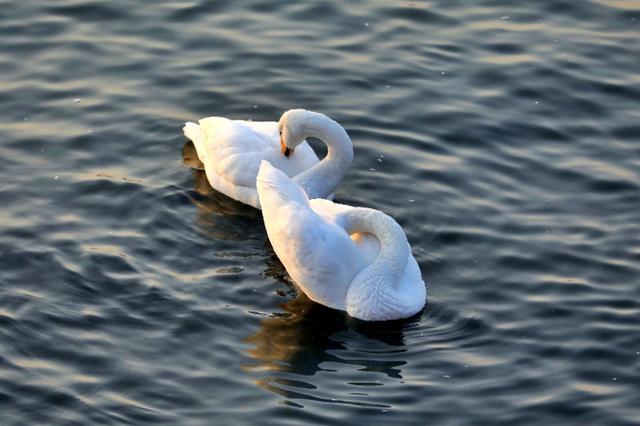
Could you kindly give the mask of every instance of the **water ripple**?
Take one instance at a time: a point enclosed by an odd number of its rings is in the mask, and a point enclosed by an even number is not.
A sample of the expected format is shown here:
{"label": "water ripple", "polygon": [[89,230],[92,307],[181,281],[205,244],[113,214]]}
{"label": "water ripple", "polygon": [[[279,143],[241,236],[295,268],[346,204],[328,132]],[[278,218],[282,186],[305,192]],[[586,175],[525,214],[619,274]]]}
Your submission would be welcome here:
{"label": "water ripple", "polygon": [[[640,205],[638,34],[640,11],[637,2],[612,0],[528,2],[411,2],[400,4],[369,0],[350,5],[327,2],[168,2],[152,5],[120,1],[64,0],[17,3],[0,9],[0,178],[0,424],[194,424],[222,423],[335,424],[525,424],[636,424],[639,417],[637,375],[640,364],[639,305]],[[297,291],[268,244],[260,213],[211,190],[203,173],[189,169],[189,148],[180,132],[182,123],[208,114],[270,121],[292,106],[323,111],[345,125],[355,144],[354,164],[336,195],[338,201],[378,208],[394,216],[405,230],[429,287],[429,303],[423,312],[405,321],[369,325],[313,303]]]}

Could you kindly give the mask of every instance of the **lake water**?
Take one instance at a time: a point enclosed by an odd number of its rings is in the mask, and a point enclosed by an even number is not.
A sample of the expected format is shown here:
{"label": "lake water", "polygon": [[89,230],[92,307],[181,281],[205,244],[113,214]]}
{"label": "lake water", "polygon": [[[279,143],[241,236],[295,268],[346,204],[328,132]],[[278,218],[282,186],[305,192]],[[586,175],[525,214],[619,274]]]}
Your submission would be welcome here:
{"label": "lake water", "polygon": [[[0,425],[414,424],[419,425],[640,425],[640,2],[632,0],[464,1],[242,1],[0,1]],[[343,124],[353,139],[356,160],[336,195],[340,202],[377,208],[395,217],[405,230],[428,287],[428,307],[412,320],[369,325],[313,303],[295,291],[268,243],[260,213],[212,191],[203,175],[184,165],[182,123],[208,115],[275,121],[285,109],[299,107],[323,112]]]}

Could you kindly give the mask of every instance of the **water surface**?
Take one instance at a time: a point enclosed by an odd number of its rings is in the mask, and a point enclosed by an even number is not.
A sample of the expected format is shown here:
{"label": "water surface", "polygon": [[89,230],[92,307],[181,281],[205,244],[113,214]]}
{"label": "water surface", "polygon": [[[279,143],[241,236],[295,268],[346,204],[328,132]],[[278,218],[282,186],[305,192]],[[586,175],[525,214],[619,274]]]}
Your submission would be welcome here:
{"label": "water surface", "polygon": [[[467,425],[640,424],[640,65],[640,3],[628,0],[515,2],[479,1],[222,2],[194,1],[157,2],[64,0],[23,2],[0,0],[0,415],[2,425],[366,424]],[[367,325],[313,303],[295,291],[269,245],[259,213],[212,191],[204,176],[183,164],[181,123],[209,115],[272,121],[294,106],[324,112],[343,124],[355,142],[355,163],[337,193],[338,201],[382,209],[403,225],[429,288],[427,310],[408,321]]]}

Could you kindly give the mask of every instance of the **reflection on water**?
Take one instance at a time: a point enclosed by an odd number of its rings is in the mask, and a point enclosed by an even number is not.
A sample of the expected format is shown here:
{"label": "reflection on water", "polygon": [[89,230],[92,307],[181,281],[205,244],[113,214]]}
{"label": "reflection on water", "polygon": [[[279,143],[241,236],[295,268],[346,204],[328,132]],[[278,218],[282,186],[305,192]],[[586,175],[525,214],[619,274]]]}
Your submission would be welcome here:
{"label": "reflection on water", "polygon": [[204,170],[204,165],[197,156],[197,152],[194,145],[193,145],[192,141],[188,141],[183,145],[182,152],[183,163],[193,169],[198,170]]}
{"label": "reflection on water", "polygon": [[[289,400],[308,399],[374,407],[389,407],[385,404],[367,403],[364,388],[380,386],[384,384],[377,376],[381,373],[388,379],[402,381],[402,368],[407,362],[401,358],[405,350],[404,328],[418,321],[413,319],[383,323],[369,323],[353,319],[341,311],[330,309],[312,301],[290,282],[283,267],[276,256],[272,255],[269,259],[264,274],[276,279],[285,285],[288,290],[281,293],[287,297],[295,296],[279,306],[284,311],[272,314],[261,320],[258,330],[243,341],[250,345],[246,352],[254,362],[244,366],[245,371],[261,376],[254,381],[258,386],[281,395]],[[351,397],[358,396],[360,401],[334,395],[327,398],[322,397],[328,390],[319,388],[315,381],[302,382],[301,377],[311,377],[320,373],[328,375],[340,374],[349,371],[351,376],[349,382],[351,386],[361,388],[357,392],[349,392]]]}

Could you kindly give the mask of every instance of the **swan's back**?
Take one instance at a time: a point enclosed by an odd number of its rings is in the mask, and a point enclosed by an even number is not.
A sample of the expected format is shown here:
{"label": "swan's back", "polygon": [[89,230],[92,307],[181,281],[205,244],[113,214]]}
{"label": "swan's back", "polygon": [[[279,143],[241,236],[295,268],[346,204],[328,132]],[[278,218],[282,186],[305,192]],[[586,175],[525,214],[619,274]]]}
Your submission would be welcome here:
{"label": "swan's back", "polygon": [[312,209],[308,198],[300,186],[267,162],[263,162],[257,177],[257,187],[268,236],[276,253],[293,279],[311,299],[333,308],[345,310],[346,291],[355,274],[365,266],[365,261],[354,242],[342,227],[335,223],[326,220]]}
{"label": "swan's back", "polygon": [[235,185],[249,187],[254,185],[260,162],[267,155],[274,151],[273,145],[265,132],[258,132],[240,122],[218,117],[210,117],[200,121],[200,126],[205,136],[206,144],[206,155],[211,161],[216,173]]}
{"label": "swan's back", "polygon": [[308,143],[304,142],[291,158],[284,157],[280,151],[278,128],[276,122],[255,122],[240,120],[231,120],[219,117],[208,117],[199,122],[205,136],[208,153],[215,167],[215,171],[233,184],[248,187],[255,187],[255,181],[261,160],[267,160],[290,176],[298,174],[310,168],[319,162],[317,157]]}

